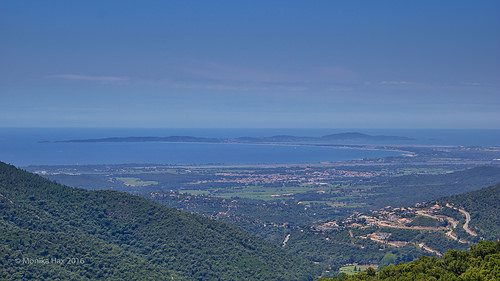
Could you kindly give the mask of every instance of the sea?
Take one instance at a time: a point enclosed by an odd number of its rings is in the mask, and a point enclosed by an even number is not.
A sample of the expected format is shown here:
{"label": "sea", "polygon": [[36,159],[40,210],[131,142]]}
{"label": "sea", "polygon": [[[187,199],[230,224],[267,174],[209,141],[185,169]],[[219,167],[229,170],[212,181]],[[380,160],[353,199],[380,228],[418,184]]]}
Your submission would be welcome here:
{"label": "sea", "polygon": [[[400,151],[349,149],[321,146],[293,145],[199,143],[145,142],[133,143],[129,142],[113,143],[104,142],[70,143],[57,141],[114,137],[177,136],[188,136],[218,138],[252,137],[282,135],[305,136],[318,137],[335,133],[356,132],[372,135],[400,136],[409,137],[413,140],[396,141],[383,143],[397,146],[412,145],[452,145],[475,146],[500,146],[500,130],[423,130],[383,129],[221,129],[130,129],[114,128],[110,129],[98,128],[0,128],[0,161],[22,167],[33,165],[72,165],[149,163],[153,164],[176,165],[245,164],[281,164],[330,162],[396,156],[403,156]],[[357,145],[372,144],[379,145],[382,143],[361,141],[357,142],[337,142],[340,146],[344,144]]]}

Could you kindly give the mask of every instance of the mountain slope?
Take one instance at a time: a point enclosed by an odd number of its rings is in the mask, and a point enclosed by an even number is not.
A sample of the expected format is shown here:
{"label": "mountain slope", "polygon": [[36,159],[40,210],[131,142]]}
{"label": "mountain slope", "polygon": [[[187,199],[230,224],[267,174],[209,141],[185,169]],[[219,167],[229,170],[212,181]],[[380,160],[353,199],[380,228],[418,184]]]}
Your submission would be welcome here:
{"label": "mountain slope", "polygon": [[[176,280],[184,277],[188,280],[280,280],[312,280],[315,275],[312,265],[295,257],[251,234],[228,224],[181,212],[132,195],[111,191],[89,191],[62,186],[0,162],[0,253],[1,275],[11,279],[19,278],[53,279],[54,276],[64,279],[86,280],[100,278],[120,280]],[[57,259],[65,260],[64,266],[56,263]],[[78,262],[68,265],[67,260]]]}
{"label": "mountain slope", "polygon": [[345,275],[328,279],[320,279],[319,281],[377,281],[386,280],[386,281],[427,280],[500,280],[500,242],[482,241],[477,245],[471,246],[470,251],[462,251],[448,250],[442,258],[423,256],[416,260],[405,264],[391,265],[383,268],[378,272],[371,268],[363,272],[350,276]]}
{"label": "mountain slope", "polygon": [[369,198],[365,201],[370,207],[376,209],[384,207],[388,205],[397,206],[405,206],[412,205],[419,202],[423,202],[437,199],[442,197],[455,195],[481,189],[481,188],[495,184],[500,182],[500,167],[483,166],[446,174],[436,175],[411,175],[387,178],[370,182],[371,185],[380,186],[373,189],[380,194]]}
{"label": "mountain slope", "polygon": [[471,217],[470,227],[477,232],[479,236],[487,239],[496,240],[500,240],[500,184],[496,184],[496,185],[463,194],[442,198],[436,201],[443,205],[450,203],[457,207],[463,208],[469,212]]}

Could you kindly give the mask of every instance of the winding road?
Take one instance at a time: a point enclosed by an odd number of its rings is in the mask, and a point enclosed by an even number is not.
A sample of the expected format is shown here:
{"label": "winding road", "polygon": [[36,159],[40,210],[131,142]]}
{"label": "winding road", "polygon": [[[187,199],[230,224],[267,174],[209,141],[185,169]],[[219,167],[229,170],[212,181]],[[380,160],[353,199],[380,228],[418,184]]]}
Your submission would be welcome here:
{"label": "winding road", "polygon": [[288,234],[285,238],[282,244],[282,247],[285,247],[290,237],[290,234]]}
{"label": "winding road", "polygon": [[471,218],[470,213],[469,213],[464,209],[460,209],[453,206],[448,203],[447,202],[446,207],[451,208],[457,210],[461,213],[465,215],[466,219],[465,224],[464,222],[463,228],[469,235],[473,236],[477,236],[477,234],[468,227],[469,223],[471,220]]}
{"label": "winding road", "polygon": [[477,236],[477,234],[473,231],[470,229],[469,229],[468,225],[471,220],[470,214],[466,211],[463,209],[458,209],[458,211],[466,216],[466,220],[463,226],[463,228],[469,235],[473,236]]}

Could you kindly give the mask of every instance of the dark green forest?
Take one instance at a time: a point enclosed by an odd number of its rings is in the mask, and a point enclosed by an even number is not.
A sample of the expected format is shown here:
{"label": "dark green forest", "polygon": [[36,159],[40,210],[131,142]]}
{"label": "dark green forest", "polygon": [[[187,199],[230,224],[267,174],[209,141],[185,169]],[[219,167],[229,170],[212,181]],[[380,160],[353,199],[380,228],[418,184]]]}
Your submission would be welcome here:
{"label": "dark green forest", "polygon": [[[401,263],[382,268],[379,273],[370,269],[353,277],[339,276],[331,280],[495,280],[496,256],[472,254],[491,251],[489,242],[481,242],[468,253],[450,249],[442,258],[421,256],[425,253],[415,245],[421,241],[444,254],[447,248],[465,249],[465,245],[446,238],[443,234],[417,230],[372,228],[351,228],[322,231],[309,227],[313,221],[338,218],[347,215],[341,212],[333,212],[323,204],[310,203],[306,208],[294,200],[268,202],[239,198],[227,199],[176,193],[149,193],[145,198],[121,192],[108,190],[91,191],[65,186],[0,162],[0,275],[6,280],[34,279],[39,280],[231,280],[313,280],[329,269],[323,276],[333,276],[340,265],[356,263],[385,265]],[[496,180],[497,168],[482,167],[446,175],[414,175],[376,181],[386,193],[403,194],[403,190],[439,188],[432,196],[463,191]],[[442,205],[449,203],[470,212],[472,220],[469,226],[483,238],[497,241],[499,237],[500,184],[479,190],[435,200]],[[409,241],[408,245],[396,249],[359,237],[377,231],[391,233],[388,241]],[[441,226],[446,223],[419,216],[412,224],[418,226]],[[445,208],[441,211],[463,223],[464,215],[450,208]],[[390,200],[383,195],[369,198],[383,201]],[[169,207],[182,209],[204,215],[189,214]],[[477,274],[494,278],[474,279]],[[458,227],[456,231],[459,236],[466,235]],[[454,269],[448,262],[456,264],[461,269]],[[227,222],[209,219],[207,215]],[[281,244],[287,235],[286,246]],[[463,260],[454,261],[457,256]]]}
{"label": "dark green forest", "polygon": [[376,281],[380,280],[393,281],[398,281],[409,280],[415,281],[419,280],[423,281],[442,280],[452,281],[479,280],[500,280],[500,242],[484,241],[480,241],[478,245],[471,246],[469,251],[464,251],[448,250],[442,258],[422,256],[417,260],[407,263],[401,263],[397,265],[390,265],[383,268],[378,272],[372,268],[351,276],[344,275],[327,279],[320,279],[320,281]]}
{"label": "dark green forest", "polygon": [[450,203],[457,207],[465,208],[471,215],[471,223],[470,227],[477,232],[479,236],[485,239],[494,240],[500,239],[500,184],[498,184],[493,186],[487,187],[480,190],[458,195],[442,198],[436,201],[442,204]]}
{"label": "dark green forest", "polygon": [[0,275],[5,280],[33,279],[38,280],[213,280],[312,280],[320,274],[320,268],[311,263],[296,257],[254,235],[226,223],[178,211],[137,196],[114,191],[90,191],[64,186],[0,162]]}
{"label": "dark green forest", "polygon": [[484,166],[464,170],[455,172],[436,175],[410,175],[377,179],[367,183],[378,187],[373,190],[378,194],[365,200],[366,204],[372,208],[376,209],[384,207],[387,205],[398,206],[410,206],[419,202],[423,202],[446,196],[452,196],[476,190],[496,184],[500,181],[500,167]]}

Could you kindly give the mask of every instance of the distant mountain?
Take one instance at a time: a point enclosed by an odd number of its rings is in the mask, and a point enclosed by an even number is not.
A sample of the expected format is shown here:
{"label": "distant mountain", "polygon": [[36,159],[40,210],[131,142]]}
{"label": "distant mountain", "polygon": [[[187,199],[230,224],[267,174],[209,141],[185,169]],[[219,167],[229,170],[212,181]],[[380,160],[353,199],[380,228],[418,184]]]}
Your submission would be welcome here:
{"label": "distant mountain", "polygon": [[399,136],[373,136],[357,132],[350,132],[346,133],[341,133],[328,135],[321,137],[321,139],[326,140],[361,140],[382,141],[405,141],[412,140],[411,138]]}
{"label": "distant mountain", "polygon": [[158,137],[154,137],[151,136],[147,137],[114,137],[94,139],[79,139],[60,141],[56,141],[59,142],[77,143],[100,142],[193,142],[214,143],[219,143],[224,141],[223,139],[211,138],[206,138],[186,136],[180,136]]}
{"label": "distant mountain", "polygon": [[313,143],[329,141],[381,141],[408,141],[413,139],[400,136],[373,136],[357,132],[349,132],[347,133],[342,133],[327,135],[320,137],[295,136],[287,135],[279,135],[268,137],[249,137],[227,138],[208,138],[188,136],[151,137],[114,137],[94,139],[79,139],[56,141],[59,142],[69,142],[73,143],[94,142],[188,142],[211,143],[274,143],[311,142]]}
{"label": "distant mountain", "polygon": [[367,205],[376,209],[384,207],[388,205],[395,206],[405,206],[412,205],[419,202],[434,200],[441,197],[460,194],[480,189],[500,182],[500,167],[495,167],[486,166],[482,167],[478,167],[455,172],[437,175],[410,175],[380,179],[376,179],[370,182],[371,185],[376,186],[373,190],[379,194],[366,199]]}
{"label": "distant mountain", "polygon": [[229,224],[178,211],[130,194],[112,191],[91,191],[66,187],[0,162],[0,265],[0,275],[7,280],[31,279],[38,280],[201,280],[312,280],[317,274],[316,267],[253,235]]}

